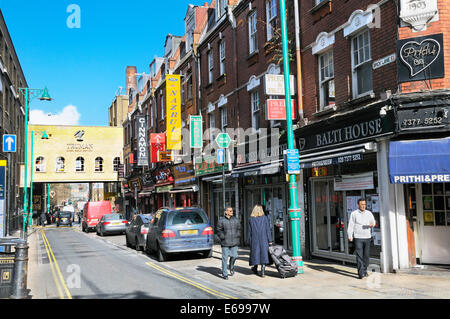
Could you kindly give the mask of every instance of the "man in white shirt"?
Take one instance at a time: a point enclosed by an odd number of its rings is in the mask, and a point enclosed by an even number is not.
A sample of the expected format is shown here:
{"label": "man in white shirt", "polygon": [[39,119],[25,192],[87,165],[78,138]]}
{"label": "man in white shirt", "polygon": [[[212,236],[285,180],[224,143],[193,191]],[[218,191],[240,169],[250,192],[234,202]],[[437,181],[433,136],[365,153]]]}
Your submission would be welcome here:
{"label": "man in white shirt", "polygon": [[355,250],[357,262],[358,276],[361,279],[368,276],[367,269],[369,264],[371,235],[371,229],[377,224],[372,213],[366,209],[366,200],[362,198],[358,200],[358,209],[352,212],[350,218],[348,226],[348,238],[351,243],[355,239]]}

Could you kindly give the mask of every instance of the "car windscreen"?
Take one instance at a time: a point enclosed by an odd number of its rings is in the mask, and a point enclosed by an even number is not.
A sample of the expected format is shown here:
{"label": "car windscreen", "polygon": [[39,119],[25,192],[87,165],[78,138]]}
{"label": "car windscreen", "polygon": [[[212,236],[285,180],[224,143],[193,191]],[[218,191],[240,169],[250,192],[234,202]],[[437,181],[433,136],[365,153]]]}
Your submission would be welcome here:
{"label": "car windscreen", "polygon": [[120,214],[107,214],[109,215],[105,215],[105,220],[115,220],[124,219],[124,216]]}
{"label": "car windscreen", "polygon": [[147,225],[151,222],[152,218],[152,216],[150,215],[141,215],[142,221],[145,225]]}
{"label": "car windscreen", "polygon": [[203,211],[199,210],[181,210],[174,212],[170,212],[168,216],[167,223],[168,226],[183,225],[187,225],[204,224],[208,223],[208,220],[205,213]]}
{"label": "car windscreen", "polygon": [[59,215],[61,218],[68,218],[72,217],[72,213],[70,212],[60,212]]}

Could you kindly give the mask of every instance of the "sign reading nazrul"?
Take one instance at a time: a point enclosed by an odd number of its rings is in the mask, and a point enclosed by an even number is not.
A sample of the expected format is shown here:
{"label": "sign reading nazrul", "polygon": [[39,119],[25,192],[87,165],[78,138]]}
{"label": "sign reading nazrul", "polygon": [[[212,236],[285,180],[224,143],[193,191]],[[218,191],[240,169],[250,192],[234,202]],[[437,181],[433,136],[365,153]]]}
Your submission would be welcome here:
{"label": "sign reading nazrul", "polygon": [[149,164],[149,151],[147,139],[147,123],[146,116],[138,116],[136,117],[137,121],[137,127],[138,133],[137,131],[138,140],[137,161],[138,166],[148,166]]}
{"label": "sign reading nazrul", "polygon": [[167,150],[181,150],[181,84],[181,80],[180,75],[166,75],[166,94],[167,116],[166,120],[167,138]]}

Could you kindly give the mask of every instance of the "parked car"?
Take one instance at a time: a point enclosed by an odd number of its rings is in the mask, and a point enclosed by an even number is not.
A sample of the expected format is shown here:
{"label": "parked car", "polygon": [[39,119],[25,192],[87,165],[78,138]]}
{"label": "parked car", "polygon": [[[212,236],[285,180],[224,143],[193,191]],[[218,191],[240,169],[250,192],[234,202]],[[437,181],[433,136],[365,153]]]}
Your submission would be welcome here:
{"label": "parked car", "polygon": [[211,257],[213,244],[213,230],[207,215],[203,209],[195,207],[183,207],[181,208],[164,208],[157,211],[152,220],[147,237],[145,249],[147,253],[156,252],[159,261],[165,261],[170,253],[189,252],[197,251],[203,253],[204,257]]}
{"label": "parked car", "polygon": [[97,202],[89,202],[85,204],[83,211],[82,225],[82,229],[84,232],[88,232],[91,230],[96,228],[96,226],[103,215],[110,214],[112,213],[111,205],[109,201],[101,201]]}
{"label": "parked car", "polygon": [[126,243],[127,247],[133,247],[139,251],[143,250],[145,247],[147,235],[152,218],[152,214],[138,214],[140,215],[135,215],[131,222],[126,228],[126,233],[125,231],[126,239]]}
{"label": "parked car", "polygon": [[97,223],[96,228],[97,235],[103,236],[106,234],[110,234],[114,233],[115,234],[119,233],[124,234],[126,230],[126,226],[128,222],[124,217],[122,214],[118,214],[112,213],[114,214],[109,214],[103,215],[99,222]]}
{"label": "parked car", "polygon": [[59,227],[60,225],[64,225],[72,227],[73,219],[73,213],[69,211],[59,211],[56,218],[56,226]]}

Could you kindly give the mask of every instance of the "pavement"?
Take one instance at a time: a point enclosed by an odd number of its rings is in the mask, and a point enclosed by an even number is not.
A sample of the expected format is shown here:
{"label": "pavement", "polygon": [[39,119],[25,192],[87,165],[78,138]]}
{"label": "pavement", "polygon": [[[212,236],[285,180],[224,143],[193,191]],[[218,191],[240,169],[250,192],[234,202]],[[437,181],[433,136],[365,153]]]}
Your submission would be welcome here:
{"label": "pavement", "polygon": [[[369,277],[362,279],[357,278],[356,266],[326,260],[316,259],[304,261],[304,272],[292,278],[282,279],[274,266],[267,266],[265,278],[253,274],[248,263],[249,257],[249,249],[245,247],[239,247],[239,257],[235,265],[235,274],[226,281],[221,276],[221,249],[220,245],[214,245],[212,258],[200,258],[196,256],[176,256],[158,265],[177,273],[196,282],[205,283],[214,287],[222,287],[228,291],[232,291],[238,296],[248,299],[442,299],[450,299],[450,271],[443,268],[416,268],[393,273],[384,274],[377,272],[370,272]],[[39,288],[37,284],[38,268],[38,254],[39,232],[33,231],[29,237],[29,258],[27,286],[31,297],[39,298]],[[156,258],[126,247],[124,236],[112,236],[100,237],[93,233],[85,234],[97,240],[102,240],[108,244],[115,245],[156,262]],[[80,231],[78,227],[74,227],[74,231]]]}

